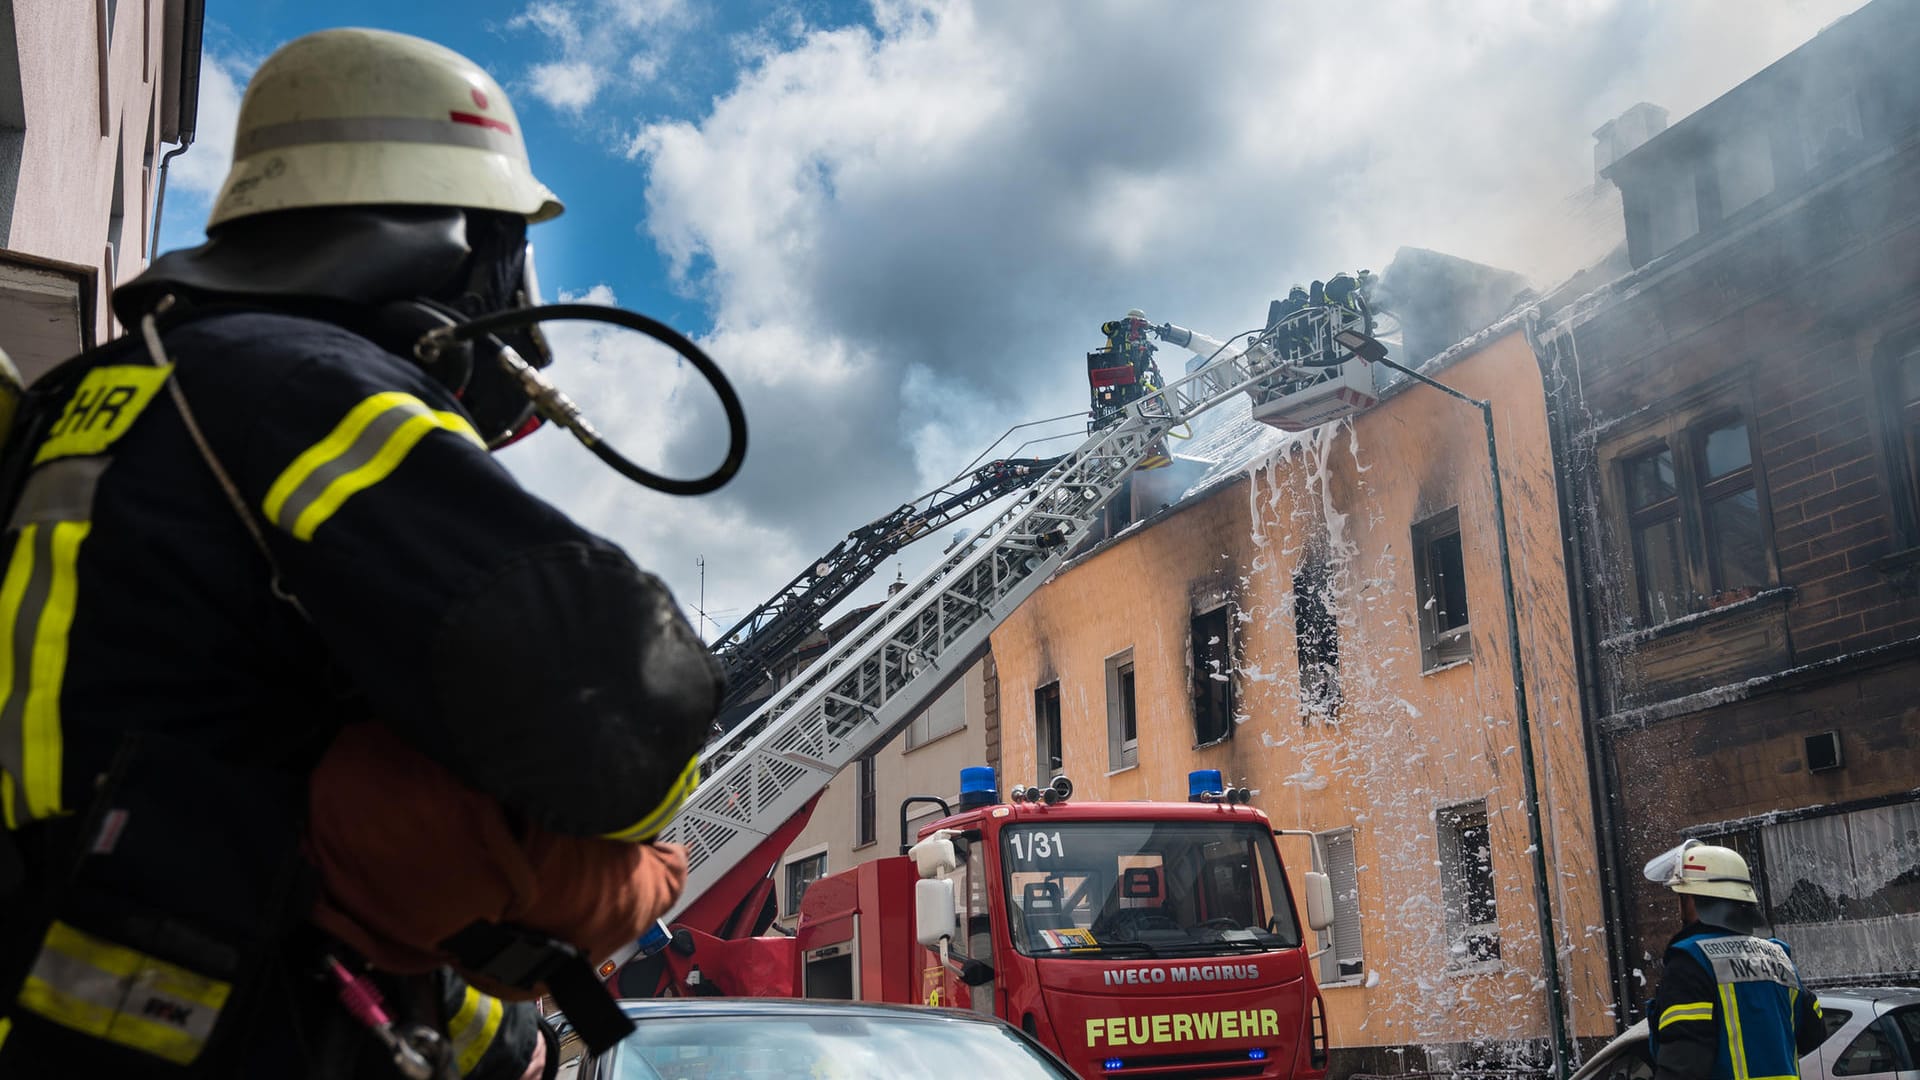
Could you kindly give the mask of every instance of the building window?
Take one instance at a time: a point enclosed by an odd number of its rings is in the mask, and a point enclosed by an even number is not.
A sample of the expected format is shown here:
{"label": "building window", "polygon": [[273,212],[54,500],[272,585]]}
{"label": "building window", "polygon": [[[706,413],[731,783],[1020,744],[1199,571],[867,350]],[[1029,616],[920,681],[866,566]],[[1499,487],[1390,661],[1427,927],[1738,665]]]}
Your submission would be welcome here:
{"label": "building window", "polygon": [[1720,211],[1722,218],[1729,217],[1770,193],[1775,185],[1771,141],[1765,127],[1751,127],[1733,133],[1715,145],[1714,156]]}
{"label": "building window", "polygon": [[1035,737],[1037,785],[1044,788],[1051,783],[1053,777],[1061,774],[1063,770],[1060,689],[1058,681],[1035,690]]}
{"label": "building window", "polygon": [[1417,524],[1413,531],[1413,548],[1416,559],[1416,595],[1419,602],[1423,671],[1470,658],[1472,651],[1464,569],[1464,556],[1457,508],[1452,508]]}
{"label": "building window", "polygon": [[1192,647],[1192,676],[1196,744],[1205,746],[1230,737],[1235,703],[1232,676],[1231,607],[1224,604],[1194,617],[1190,624]]}
{"label": "building window", "polygon": [[1137,705],[1133,651],[1129,649],[1106,660],[1106,688],[1109,746],[1109,769],[1114,770],[1130,768],[1138,764],[1138,740]]}
{"label": "building window", "polygon": [[1682,167],[1647,185],[1651,205],[1647,207],[1649,230],[1648,239],[1651,257],[1662,254],[1694,236],[1699,230],[1699,199],[1695,175],[1691,167]]}
{"label": "building window", "polygon": [[1296,654],[1300,676],[1300,699],[1303,717],[1333,720],[1342,697],[1338,673],[1339,655],[1338,626],[1332,607],[1332,573],[1323,559],[1313,558],[1302,564],[1293,577],[1293,595]]}
{"label": "building window", "polygon": [[1365,975],[1361,934],[1361,911],[1357,883],[1357,868],[1352,829],[1342,829],[1317,834],[1314,855],[1321,871],[1328,875],[1334,902],[1334,922],[1328,929],[1320,931],[1321,967],[1319,978],[1322,985],[1359,980]]}
{"label": "building window", "polygon": [[1896,520],[1906,546],[1920,546],[1920,337],[1907,339],[1902,348],[1896,350],[1882,368],[1883,398]]}
{"label": "building window", "polygon": [[1634,456],[1624,463],[1631,544],[1638,577],[1641,616],[1648,625],[1663,623],[1688,611],[1685,576],[1681,559],[1681,513],[1672,452],[1664,446]]}
{"label": "building window", "polygon": [[855,847],[874,843],[877,838],[877,783],[875,758],[871,753],[857,760],[857,820]]}
{"label": "building window", "polygon": [[1710,559],[1710,597],[1767,583],[1766,530],[1762,527],[1748,426],[1736,418],[1701,426],[1698,432],[1698,450],[1696,458]]}
{"label": "building window", "polygon": [[909,724],[905,748],[912,750],[966,727],[965,678],[957,681],[931,703]]}
{"label": "building window", "polygon": [[1463,968],[1497,960],[1500,953],[1489,824],[1484,799],[1440,810],[1436,815],[1443,897],[1448,934],[1449,968]]}
{"label": "building window", "polygon": [[1805,103],[1801,114],[1804,156],[1808,169],[1818,169],[1825,165],[1848,160],[1859,145],[1863,132],[1857,95],[1851,87],[1833,87],[1823,91],[1809,91],[1804,96]]}
{"label": "building window", "polygon": [[782,914],[793,917],[799,913],[803,896],[811,884],[827,874],[827,853],[820,852],[788,861],[786,868],[786,886],[787,906]]}
{"label": "building window", "polygon": [[1620,461],[1625,498],[1627,531],[1635,573],[1639,612],[1644,625],[1656,625],[1749,595],[1771,582],[1770,533],[1762,510],[1749,429],[1743,418],[1720,416],[1677,429],[1652,447],[1645,447]]}
{"label": "building window", "polygon": [[1711,841],[1733,847],[1747,857],[1767,918],[1795,947],[1795,959],[1806,979],[1905,977],[1920,954],[1920,859],[1920,802],[1905,802],[1760,825],[1746,834],[1757,834],[1758,860],[1752,843],[1737,844],[1722,836]]}

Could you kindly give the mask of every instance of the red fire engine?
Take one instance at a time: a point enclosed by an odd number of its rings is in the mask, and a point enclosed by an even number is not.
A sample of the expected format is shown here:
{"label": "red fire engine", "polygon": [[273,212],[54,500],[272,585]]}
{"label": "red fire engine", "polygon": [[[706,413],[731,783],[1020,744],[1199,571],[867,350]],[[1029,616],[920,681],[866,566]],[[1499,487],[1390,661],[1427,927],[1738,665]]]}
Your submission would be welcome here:
{"label": "red fire engine", "polygon": [[[923,826],[905,855],[875,860],[812,883],[803,897],[796,935],[724,939],[679,926],[663,949],[627,965],[622,986],[661,979],[677,993],[853,999],[957,1007],[997,1015],[1039,1039],[1085,1077],[1137,1076],[1317,1078],[1327,1070],[1327,1039],[1323,1006],[1270,822],[1212,769],[1192,774],[1190,803],[1072,803],[1070,781],[1060,776],[1048,789],[1015,789],[1010,803],[997,800],[990,768],[965,769],[961,807]],[[1325,928],[1332,899],[1324,875],[1305,875],[1309,928]]]}

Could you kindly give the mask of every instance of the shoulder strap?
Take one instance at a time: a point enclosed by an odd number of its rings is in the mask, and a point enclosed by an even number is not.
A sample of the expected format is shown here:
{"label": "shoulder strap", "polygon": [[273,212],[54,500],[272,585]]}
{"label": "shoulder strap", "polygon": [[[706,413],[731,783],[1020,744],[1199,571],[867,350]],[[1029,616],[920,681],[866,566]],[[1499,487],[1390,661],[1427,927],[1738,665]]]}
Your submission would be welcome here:
{"label": "shoulder strap", "polygon": [[[272,552],[260,523],[203,434],[178,378],[169,378],[166,385],[182,421],[200,454],[268,566],[270,573],[270,587],[275,597],[288,604],[305,620],[310,622],[311,618],[298,599],[286,586],[279,565]],[[174,304],[173,296],[165,296],[151,312],[141,316],[140,329],[152,365],[163,369],[169,362],[158,329],[157,317],[167,312]]]}

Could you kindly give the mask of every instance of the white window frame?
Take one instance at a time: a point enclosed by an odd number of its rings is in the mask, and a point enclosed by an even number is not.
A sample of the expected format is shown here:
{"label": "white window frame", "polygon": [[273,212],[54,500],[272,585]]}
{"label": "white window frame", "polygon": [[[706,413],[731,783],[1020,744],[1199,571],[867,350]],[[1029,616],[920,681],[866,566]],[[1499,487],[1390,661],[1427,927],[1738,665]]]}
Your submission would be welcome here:
{"label": "white window frame", "polygon": [[[1470,974],[1501,970],[1503,957],[1498,910],[1498,883],[1493,877],[1492,836],[1493,819],[1484,798],[1439,807],[1435,813],[1435,831],[1446,928],[1447,974]],[[1460,860],[1457,818],[1477,815],[1486,821],[1488,856],[1485,866],[1494,911],[1491,919],[1475,923],[1465,922],[1469,900],[1466,876],[1469,868]],[[1456,950],[1455,946],[1475,937],[1490,937],[1497,951],[1494,957],[1474,959],[1466,952]]]}
{"label": "white window frame", "polygon": [[820,859],[820,873],[807,881],[809,885],[830,875],[828,843],[820,843],[802,851],[789,853],[782,863],[781,888],[782,895],[781,918],[795,918],[799,914],[801,897],[795,895],[791,885],[793,869],[796,865],[816,858]]}
{"label": "white window frame", "polygon": [[[1115,773],[1138,767],[1138,734],[1139,730],[1137,670],[1133,647],[1129,647],[1106,658],[1105,675],[1109,745],[1109,773]],[[1132,703],[1134,738],[1125,738],[1127,704],[1121,691],[1124,675],[1132,675],[1134,691]]]}
{"label": "white window frame", "polygon": [[[1314,835],[1313,862],[1316,870],[1328,875],[1334,896],[1334,922],[1327,929],[1318,931],[1321,967],[1319,981],[1321,986],[1361,985],[1366,977],[1364,951],[1363,912],[1359,896],[1357,854],[1354,843],[1355,831],[1351,826],[1318,832]],[[1358,966],[1352,972],[1342,971],[1342,965],[1349,962]],[[1350,916],[1350,928],[1341,927],[1343,913]]]}

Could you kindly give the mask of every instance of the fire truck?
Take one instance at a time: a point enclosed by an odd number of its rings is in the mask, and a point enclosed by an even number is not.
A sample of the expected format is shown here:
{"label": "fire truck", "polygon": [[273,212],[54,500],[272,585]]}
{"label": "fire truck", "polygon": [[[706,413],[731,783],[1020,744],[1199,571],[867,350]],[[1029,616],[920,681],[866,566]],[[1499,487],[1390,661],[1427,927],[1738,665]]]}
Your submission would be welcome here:
{"label": "fire truck", "polygon": [[[690,878],[679,904],[654,931],[605,961],[598,972],[616,995],[800,996],[915,1003],[990,1012],[1031,1033],[1085,1076],[1322,1077],[1328,1056],[1323,1006],[1271,821],[1214,769],[1192,774],[1188,802],[1074,802],[1069,778],[1000,795],[990,768],[965,769],[957,807],[931,796],[912,796],[901,806],[901,852],[813,882],[804,895],[795,934],[774,933],[774,871],[834,774],[889,739],[959,676],[996,626],[1066,561],[1124,482],[1176,427],[1245,393],[1257,420],[1298,431],[1372,404],[1370,365],[1337,343],[1372,331],[1364,305],[1318,304],[1223,342],[1168,323],[1149,329],[1203,359],[1181,379],[1129,392],[1076,450],[1053,460],[999,515],[886,602],[703,754],[701,782],[662,839],[687,848]],[[1302,875],[1307,930],[1322,930],[1331,920],[1331,894],[1324,874]],[[909,806],[935,802],[942,813],[907,838]]]}

